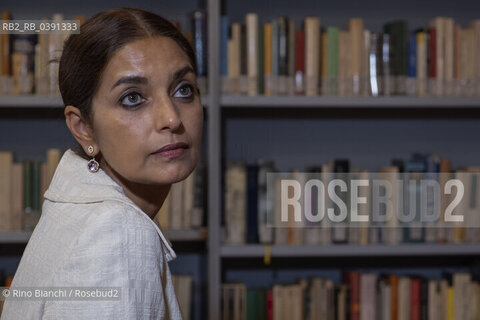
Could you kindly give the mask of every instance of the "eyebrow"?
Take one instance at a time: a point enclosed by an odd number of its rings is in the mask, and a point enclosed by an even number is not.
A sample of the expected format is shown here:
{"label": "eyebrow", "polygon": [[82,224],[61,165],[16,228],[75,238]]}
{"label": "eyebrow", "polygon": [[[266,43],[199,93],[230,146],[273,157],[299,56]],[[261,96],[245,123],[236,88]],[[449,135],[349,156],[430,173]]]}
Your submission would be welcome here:
{"label": "eyebrow", "polygon": [[116,87],[122,84],[143,84],[143,85],[148,83],[148,79],[146,77],[136,76],[128,76],[120,78],[112,87],[111,90],[112,90]]}
{"label": "eyebrow", "polygon": [[192,67],[188,65],[178,70],[173,74],[173,78],[172,80],[174,81],[179,79],[186,75],[186,74],[192,72],[190,73],[195,73]]}
{"label": "eyebrow", "polygon": [[[122,84],[141,84],[143,85],[148,84],[148,80],[146,77],[136,76],[127,76],[121,78],[115,82],[111,89],[112,90],[116,87]],[[194,73],[193,67],[189,66],[185,66],[174,73],[172,77],[172,81],[178,80],[184,76],[189,73]]]}

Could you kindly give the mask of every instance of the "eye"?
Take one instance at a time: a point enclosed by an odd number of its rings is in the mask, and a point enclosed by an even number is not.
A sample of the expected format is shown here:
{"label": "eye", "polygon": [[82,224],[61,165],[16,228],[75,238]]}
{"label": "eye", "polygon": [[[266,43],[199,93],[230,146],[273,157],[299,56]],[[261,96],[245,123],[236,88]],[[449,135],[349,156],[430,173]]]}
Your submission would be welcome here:
{"label": "eye", "polygon": [[120,100],[121,105],[125,107],[133,107],[137,106],[143,102],[142,96],[139,93],[135,92],[130,92],[122,97]]}
{"label": "eye", "polygon": [[191,84],[182,84],[176,91],[174,96],[176,97],[183,98],[190,98],[193,96],[194,88]]}

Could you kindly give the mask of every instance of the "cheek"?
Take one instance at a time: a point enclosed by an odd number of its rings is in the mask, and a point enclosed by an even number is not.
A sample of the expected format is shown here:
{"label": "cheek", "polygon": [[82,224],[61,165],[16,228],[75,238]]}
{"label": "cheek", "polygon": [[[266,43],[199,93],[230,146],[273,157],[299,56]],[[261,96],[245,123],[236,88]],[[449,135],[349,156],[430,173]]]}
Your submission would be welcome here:
{"label": "cheek", "polygon": [[138,141],[143,141],[141,134],[143,126],[132,119],[116,117],[106,114],[102,114],[102,123],[98,123],[96,130],[98,132],[97,139],[100,149],[109,163],[116,163],[124,167],[124,162],[131,164],[133,163],[131,157],[135,152],[139,145]]}

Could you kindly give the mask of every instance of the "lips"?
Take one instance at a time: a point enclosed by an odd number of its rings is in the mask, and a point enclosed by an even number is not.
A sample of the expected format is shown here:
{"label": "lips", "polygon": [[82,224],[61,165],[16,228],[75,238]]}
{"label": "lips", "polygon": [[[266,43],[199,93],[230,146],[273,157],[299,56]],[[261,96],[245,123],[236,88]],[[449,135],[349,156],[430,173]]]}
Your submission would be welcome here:
{"label": "lips", "polygon": [[159,153],[172,150],[179,149],[187,149],[189,145],[183,142],[177,142],[179,143],[170,144],[166,145],[154,152],[155,153]]}

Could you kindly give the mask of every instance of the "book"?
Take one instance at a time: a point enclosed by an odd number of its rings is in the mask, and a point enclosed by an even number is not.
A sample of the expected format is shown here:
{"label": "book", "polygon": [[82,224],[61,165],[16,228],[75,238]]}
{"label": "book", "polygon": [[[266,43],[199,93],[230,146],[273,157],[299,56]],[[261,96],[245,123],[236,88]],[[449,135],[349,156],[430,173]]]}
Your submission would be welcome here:
{"label": "book", "polygon": [[318,94],[319,84],[320,56],[320,19],[317,17],[306,17],[304,22],[305,24],[305,89],[305,95],[310,96],[314,96]]}
{"label": "book", "polygon": [[207,93],[207,86],[206,79],[208,71],[208,65],[207,52],[208,48],[207,31],[207,14],[205,9],[199,9],[192,12],[191,16],[191,20],[193,39],[193,47],[195,52],[197,64],[198,85],[201,93]]}
{"label": "book", "polygon": [[12,201],[12,188],[11,190],[12,182],[12,173],[13,157],[13,153],[9,151],[1,151],[0,154],[0,231],[11,231],[11,223]]}
{"label": "book", "polygon": [[248,87],[247,92],[249,96],[254,96],[258,94],[258,58],[259,53],[258,30],[258,14],[250,13],[245,16],[246,32],[247,72],[247,77]]}
{"label": "book", "polygon": [[182,314],[182,319],[191,319],[192,311],[192,306],[193,284],[193,279],[191,275],[186,275],[172,274],[172,280],[174,288],[177,298],[180,310]]}
{"label": "book", "polygon": [[225,243],[231,245],[238,245],[245,244],[246,240],[247,191],[246,192],[247,181],[246,164],[241,161],[232,161],[234,160],[228,162],[225,174],[225,184],[226,182],[225,193]]}

